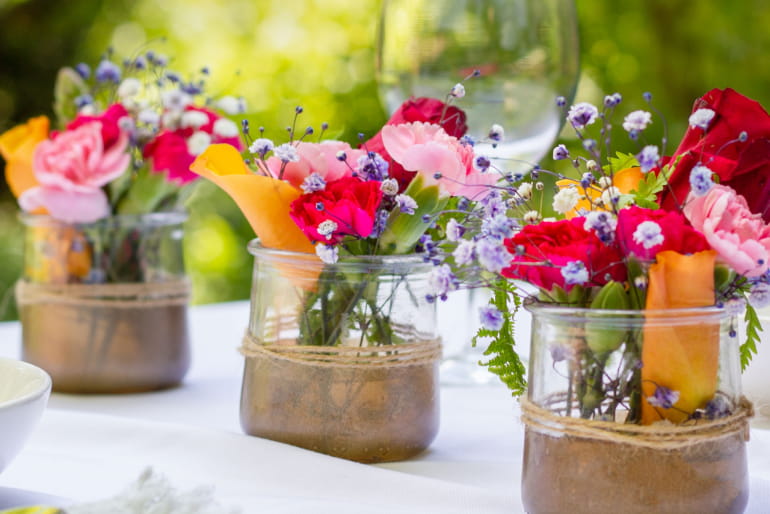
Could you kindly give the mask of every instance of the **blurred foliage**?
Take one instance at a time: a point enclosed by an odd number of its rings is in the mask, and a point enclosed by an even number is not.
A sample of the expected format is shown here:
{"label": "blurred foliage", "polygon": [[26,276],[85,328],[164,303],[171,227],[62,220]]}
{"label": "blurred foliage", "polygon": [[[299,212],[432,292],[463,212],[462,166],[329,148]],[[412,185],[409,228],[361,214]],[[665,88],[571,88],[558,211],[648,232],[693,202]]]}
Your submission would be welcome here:
{"label": "blurred foliage", "polygon": [[[94,63],[109,45],[120,54],[129,54],[148,46],[173,57],[172,69],[193,71],[208,65],[212,72],[212,92],[243,95],[250,106],[248,117],[253,127],[265,126],[267,135],[281,141],[297,104],[306,109],[300,124],[317,126],[328,120],[332,132],[351,142],[357,133],[373,134],[386,119],[378,99],[374,79],[375,29],[382,0],[234,0],[221,4],[198,0],[69,0],[60,3],[43,0],[0,0],[0,131],[32,116],[51,113],[53,81],[58,67],[83,61]],[[605,93],[619,92],[625,97],[614,124],[618,128],[625,112],[646,107],[641,93],[652,92],[654,104],[668,118],[670,152],[682,135],[693,100],[712,87],[732,87],[770,107],[770,68],[763,67],[765,49],[770,47],[770,7],[765,0],[734,1],[728,10],[721,1],[653,0],[578,0],[583,75],[576,100],[600,102]],[[196,303],[246,298],[250,287],[251,259],[244,246],[253,234],[233,202],[214,187],[202,183],[191,204],[186,243],[186,260],[194,282]],[[6,188],[0,194],[0,299],[7,296],[21,269],[21,230],[15,217],[16,207]],[[618,150],[635,151],[637,145],[619,132],[612,137]],[[647,135],[649,142],[661,139],[663,122],[657,116]],[[5,310],[4,317],[13,317],[13,310]]]}

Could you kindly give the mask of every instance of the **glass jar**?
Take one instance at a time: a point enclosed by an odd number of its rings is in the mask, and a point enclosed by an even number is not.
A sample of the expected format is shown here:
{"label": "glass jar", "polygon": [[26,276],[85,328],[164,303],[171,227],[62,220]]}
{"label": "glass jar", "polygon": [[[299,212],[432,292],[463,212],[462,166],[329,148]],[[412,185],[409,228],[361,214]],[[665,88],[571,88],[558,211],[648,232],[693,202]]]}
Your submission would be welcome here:
{"label": "glass jar", "polygon": [[241,425],[246,433],[361,462],[399,461],[423,451],[437,434],[439,406],[438,368],[440,345],[436,330],[435,305],[426,300],[428,277],[433,265],[424,263],[419,256],[367,256],[341,259],[337,264],[323,264],[316,255],[269,249],[254,240],[247,247],[255,258],[249,327],[244,343],[245,364],[241,400]]}
{"label": "glass jar", "polygon": [[182,241],[185,214],[167,212],[136,216],[116,216],[85,224],[64,223],[43,215],[21,215],[26,229],[24,251],[24,277],[17,284],[16,295],[22,327],[23,359],[44,368],[53,378],[53,391],[75,393],[126,393],[161,389],[180,383],[190,366],[187,313],[190,291],[184,268]]}
{"label": "glass jar", "polygon": [[750,408],[741,397],[737,320],[715,307],[648,311],[619,311],[558,307],[531,303],[526,308],[533,314],[527,399],[522,401],[522,419],[526,424],[521,495],[528,513],[573,512],[596,512],[742,512],[748,501],[748,475],[745,444]]}

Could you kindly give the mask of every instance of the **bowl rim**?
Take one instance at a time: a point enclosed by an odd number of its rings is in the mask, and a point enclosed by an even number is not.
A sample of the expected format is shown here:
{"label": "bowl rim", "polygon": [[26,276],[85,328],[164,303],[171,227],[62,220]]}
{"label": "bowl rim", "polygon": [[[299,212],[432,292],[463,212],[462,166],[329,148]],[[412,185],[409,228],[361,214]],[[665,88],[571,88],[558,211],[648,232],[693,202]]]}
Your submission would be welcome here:
{"label": "bowl rim", "polygon": [[0,402],[0,410],[19,405],[33,402],[49,394],[52,387],[52,380],[49,374],[41,368],[23,360],[6,357],[0,357],[0,363],[7,362],[11,362],[16,363],[33,370],[35,372],[40,374],[44,379],[43,387],[38,388],[31,392],[6,402]]}

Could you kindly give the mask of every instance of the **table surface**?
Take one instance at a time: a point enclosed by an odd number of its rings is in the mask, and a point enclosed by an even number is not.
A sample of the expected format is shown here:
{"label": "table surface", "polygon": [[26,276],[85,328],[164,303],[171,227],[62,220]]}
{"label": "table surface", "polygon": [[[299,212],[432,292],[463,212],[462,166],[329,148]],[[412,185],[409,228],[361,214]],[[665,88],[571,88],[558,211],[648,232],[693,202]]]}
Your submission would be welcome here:
{"label": "table surface", "polygon": [[[214,495],[221,504],[241,508],[243,512],[298,513],[523,513],[519,489],[523,434],[516,401],[502,385],[468,386],[442,385],[440,431],[430,448],[419,456],[403,462],[373,465],[362,465],[242,434],[239,424],[239,399],[243,360],[236,350],[248,318],[247,301],[191,307],[190,318],[194,362],[182,386],[170,390],[141,394],[110,396],[53,394],[43,418],[21,453],[0,476],[0,505],[22,489],[81,501],[96,500],[119,492],[149,466],[166,476],[179,491],[203,485],[214,487]],[[753,420],[748,460],[751,479],[749,513],[770,513],[770,431],[766,419]],[[0,323],[0,355],[18,357],[20,350],[20,325],[16,322]]]}

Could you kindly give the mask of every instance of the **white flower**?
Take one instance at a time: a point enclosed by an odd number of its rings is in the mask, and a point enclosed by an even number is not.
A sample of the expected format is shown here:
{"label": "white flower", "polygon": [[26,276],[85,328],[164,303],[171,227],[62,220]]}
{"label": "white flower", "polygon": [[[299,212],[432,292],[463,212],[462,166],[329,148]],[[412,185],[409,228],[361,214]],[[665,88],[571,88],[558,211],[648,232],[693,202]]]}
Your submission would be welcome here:
{"label": "white flower", "polygon": [[626,116],[622,125],[624,130],[628,132],[636,131],[637,132],[644,131],[651,122],[652,118],[650,112],[638,110],[630,113]]}
{"label": "white flower", "polygon": [[87,104],[82,107],[78,112],[79,114],[87,116],[92,116],[96,114],[96,109],[94,105],[92,104]]}
{"label": "white flower", "polygon": [[489,130],[488,137],[492,140],[498,142],[502,141],[504,138],[504,130],[502,126],[498,124],[493,124]]}
{"label": "white flower", "polygon": [[138,94],[141,88],[141,82],[135,78],[131,77],[123,80],[117,90],[117,95],[122,99],[132,97]]}
{"label": "white flower", "polygon": [[598,109],[592,104],[585,102],[581,102],[570,107],[567,115],[567,119],[574,128],[581,129],[588,125],[593,124],[596,120],[598,116]]}
{"label": "white flower", "polygon": [[599,178],[597,182],[600,187],[600,188],[605,189],[612,186],[612,178],[608,176],[603,176]]}
{"label": "white flower", "polygon": [[211,143],[211,139],[210,135],[204,132],[200,131],[195,131],[190,137],[187,141],[187,149],[189,154],[196,156],[202,153]]}
{"label": "white flower", "polygon": [[213,128],[213,133],[222,138],[233,138],[239,136],[239,130],[237,125],[232,121],[228,119],[224,118],[220,118],[214,123]]}
{"label": "white flower", "polygon": [[575,208],[580,197],[580,194],[575,187],[569,187],[560,190],[553,198],[553,207],[556,212],[560,214],[564,214]]}
{"label": "white flower", "polygon": [[123,116],[118,120],[117,124],[120,130],[128,133],[132,132],[135,128],[135,124],[133,119],[129,116]]}
{"label": "white flower", "polygon": [[170,110],[162,114],[161,121],[161,125],[166,128],[173,130],[178,128],[181,121],[182,111]]}
{"label": "white flower", "polygon": [[450,93],[450,95],[456,98],[463,98],[465,95],[465,89],[462,83],[457,83],[452,89]]}
{"label": "white flower", "polygon": [[540,213],[535,210],[530,210],[522,215],[522,220],[526,223],[530,224],[534,224],[540,221],[541,217]]}
{"label": "white flower", "polygon": [[160,120],[160,116],[155,110],[151,109],[142,109],[139,113],[137,118],[139,122],[148,125],[155,127],[159,124]]}
{"label": "white flower", "polygon": [[161,95],[161,100],[164,107],[172,111],[181,111],[191,103],[192,103],[192,97],[186,93],[178,89],[164,91]]}
{"label": "white flower", "polygon": [[589,280],[589,275],[584,263],[580,261],[571,261],[561,268],[561,275],[565,280],[565,285],[581,285],[585,283]]}
{"label": "white flower", "polygon": [[517,188],[517,192],[518,196],[524,200],[528,200],[531,198],[532,194],[533,187],[531,182],[525,182],[520,184]]}
{"label": "white flower", "polygon": [[651,221],[644,221],[639,224],[633,234],[633,241],[643,246],[647,250],[664,242],[664,238],[661,227],[658,223]]}
{"label": "white flower", "polygon": [[410,215],[414,213],[418,206],[417,202],[410,196],[405,194],[400,194],[395,197],[396,204],[398,205],[400,212]]}
{"label": "white flower", "polygon": [[265,138],[258,138],[253,142],[249,148],[249,151],[253,154],[259,155],[263,160],[267,153],[274,149],[274,144],[272,140]]}
{"label": "white flower", "polygon": [[459,241],[464,233],[465,229],[455,218],[451,218],[447,223],[445,230],[447,240],[454,242]]}
{"label": "white flower", "polygon": [[317,230],[318,234],[325,237],[328,240],[330,240],[333,234],[338,228],[338,224],[332,220],[328,219],[323,221],[318,225]]}
{"label": "white flower", "polygon": [[209,118],[204,112],[192,110],[193,111],[185,111],[181,116],[180,123],[182,128],[190,128],[197,129],[205,125],[209,122]]}
{"label": "white flower", "polygon": [[690,115],[688,120],[690,127],[695,128],[700,128],[705,131],[708,127],[714,117],[716,113],[712,109],[706,108],[700,108]]}
{"label": "white flower", "polygon": [[601,200],[604,205],[609,208],[612,204],[618,200],[621,194],[620,190],[614,186],[610,186],[605,189],[602,193]]}
{"label": "white flower", "polygon": [[338,258],[338,247],[319,243],[315,245],[315,249],[316,255],[320,258],[322,262],[329,264],[333,264],[337,262]]}
{"label": "white flower", "polygon": [[216,103],[216,107],[229,115],[234,115],[244,113],[246,109],[245,99],[227,95],[220,98]]}
{"label": "white flower", "polygon": [[394,196],[398,194],[399,187],[397,179],[389,178],[382,181],[380,188],[384,195],[389,196]]}

